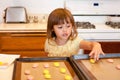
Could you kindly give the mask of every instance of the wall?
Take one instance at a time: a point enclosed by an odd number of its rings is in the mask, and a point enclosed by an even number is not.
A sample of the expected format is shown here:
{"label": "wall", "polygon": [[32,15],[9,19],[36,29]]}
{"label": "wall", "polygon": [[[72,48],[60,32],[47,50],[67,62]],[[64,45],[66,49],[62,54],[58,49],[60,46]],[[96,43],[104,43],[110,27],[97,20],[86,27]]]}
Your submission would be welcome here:
{"label": "wall", "polygon": [[0,24],[3,20],[3,16],[5,8],[9,6],[13,6],[13,0],[0,0]]}
{"label": "wall", "polygon": [[[119,10],[120,5],[118,4],[120,4],[120,0],[0,0],[0,23],[4,21],[3,20],[4,9],[9,6],[23,6],[27,8],[27,12],[30,14],[48,14],[54,9],[58,7],[65,7],[69,9],[70,9],[73,14],[120,14],[120,8]],[[94,6],[94,3],[98,3],[100,5],[98,6]]]}
{"label": "wall", "polygon": [[14,0],[14,5],[17,6],[23,6],[27,8],[29,14],[30,13],[49,13],[54,9],[58,7],[63,7],[63,0]]}
{"label": "wall", "polygon": [[27,10],[28,14],[38,14],[36,15],[43,14],[48,14],[54,9],[60,7],[65,7],[63,6],[64,4],[64,0],[0,0],[0,23],[3,22],[3,18],[2,20],[3,16],[4,12],[3,14],[5,8],[9,6],[24,6]]}

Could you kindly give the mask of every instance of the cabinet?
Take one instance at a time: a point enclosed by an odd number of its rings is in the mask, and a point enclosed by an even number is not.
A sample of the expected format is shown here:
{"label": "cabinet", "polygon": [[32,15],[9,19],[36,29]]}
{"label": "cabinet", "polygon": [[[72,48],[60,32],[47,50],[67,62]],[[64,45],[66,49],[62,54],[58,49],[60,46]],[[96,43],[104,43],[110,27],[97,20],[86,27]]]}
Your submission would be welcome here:
{"label": "cabinet", "polygon": [[[98,42],[100,43],[102,48],[105,54],[106,53],[120,53],[120,41],[116,42],[117,41],[113,42],[115,41],[112,41],[108,42]],[[85,50],[85,52],[86,54],[90,52],[90,51]]]}
{"label": "cabinet", "polygon": [[105,53],[120,53],[120,42],[116,42],[112,41],[114,42],[100,42],[103,50]]}
{"label": "cabinet", "polygon": [[14,33],[10,32],[12,33],[0,33],[0,45],[1,43],[0,49],[1,53],[16,54],[20,54],[22,58],[24,56],[32,57],[47,56],[47,55],[44,51],[44,45],[46,38],[46,32],[31,32],[33,33],[25,32],[18,32]]}

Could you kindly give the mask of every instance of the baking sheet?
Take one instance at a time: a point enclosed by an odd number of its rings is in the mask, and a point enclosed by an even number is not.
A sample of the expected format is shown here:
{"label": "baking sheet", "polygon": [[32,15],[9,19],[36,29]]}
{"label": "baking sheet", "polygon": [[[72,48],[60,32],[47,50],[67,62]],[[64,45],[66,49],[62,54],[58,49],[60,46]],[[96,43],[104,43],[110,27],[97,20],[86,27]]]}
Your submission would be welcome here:
{"label": "baking sheet", "polygon": [[[79,71],[79,72],[82,76],[82,79],[85,80],[120,80],[120,70],[119,70],[115,67],[118,65],[120,65],[120,57],[117,55],[120,55],[119,52],[116,56],[116,54],[109,54],[108,53],[109,57],[107,56],[106,58],[105,56],[100,58],[100,60],[95,63],[94,64],[90,62],[89,58],[80,59],[82,58],[79,59],[78,54],[76,60],[75,57],[71,57],[73,61],[74,64],[78,67]],[[113,59],[114,62],[112,63],[108,62],[107,59]],[[113,56],[110,57],[110,55],[111,55]]]}
{"label": "baking sheet", "polygon": [[[50,67],[48,68],[47,68],[50,72],[52,78],[49,80],[54,80],[58,79],[61,80],[65,80],[64,77],[65,75],[69,75],[73,78],[70,80],[80,80],[80,79],[77,68],[72,65],[72,63],[69,59],[68,57],[60,58],[54,58],[56,57],[52,58],[47,58],[49,57],[45,58],[46,57],[42,58],[20,58],[16,60],[15,64],[14,73],[13,80],[26,80],[26,77],[28,77],[24,74],[25,70],[29,69],[31,73],[29,74],[33,75],[35,80],[37,79],[38,80],[46,80],[43,74],[43,72],[45,68],[44,69],[43,64],[48,63]],[[66,73],[64,74],[65,73],[60,73],[60,68],[64,68],[66,69]],[[32,68],[33,64],[34,64],[36,63],[40,65],[36,68],[37,69]],[[59,62],[60,66],[58,67],[53,66],[53,65],[55,62]]]}

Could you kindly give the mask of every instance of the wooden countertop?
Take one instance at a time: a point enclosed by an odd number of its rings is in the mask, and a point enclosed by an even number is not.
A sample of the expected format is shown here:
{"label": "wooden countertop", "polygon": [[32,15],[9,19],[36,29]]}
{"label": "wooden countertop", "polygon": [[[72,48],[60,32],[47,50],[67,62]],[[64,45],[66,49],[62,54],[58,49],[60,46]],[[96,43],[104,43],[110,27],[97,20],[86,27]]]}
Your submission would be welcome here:
{"label": "wooden countertop", "polygon": [[[116,41],[120,41],[120,29],[113,29],[105,25],[100,24],[96,24],[96,29],[77,29],[78,32],[80,36],[81,36],[85,39],[90,40],[95,40],[100,41],[98,40],[103,41],[111,41],[109,40]],[[47,23],[0,23],[0,33],[37,33],[35,32],[40,33],[46,33],[47,31]],[[115,36],[110,36],[113,35]]]}
{"label": "wooden countertop", "polygon": [[[46,32],[47,27],[47,23],[0,23],[0,32]],[[85,32],[89,33],[93,32],[92,33],[98,32],[97,33],[103,32],[101,33],[108,33],[106,32],[110,33],[108,32],[116,33],[120,33],[120,29],[113,29],[105,25],[96,24],[96,29],[77,29],[78,32],[83,33],[87,33]]]}
{"label": "wooden countertop", "polygon": [[47,26],[47,24],[45,23],[39,24],[41,23],[20,23],[22,24],[18,23],[1,23],[0,26],[0,32],[46,32]]}

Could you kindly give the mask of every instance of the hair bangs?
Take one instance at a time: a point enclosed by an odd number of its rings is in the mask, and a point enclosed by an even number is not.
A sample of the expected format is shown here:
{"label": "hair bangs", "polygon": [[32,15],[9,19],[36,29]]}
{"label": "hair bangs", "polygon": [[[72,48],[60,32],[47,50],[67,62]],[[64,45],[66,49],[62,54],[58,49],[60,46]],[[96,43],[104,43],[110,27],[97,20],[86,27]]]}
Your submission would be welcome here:
{"label": "hair bangs", "polygon": [[59,14],[56,18],[55,20],[54,18],[54,25],[66,24],[64,23],[67,22],[65,23],[70,23],[70,21],[68,15],[62,14],[60,16]]}

